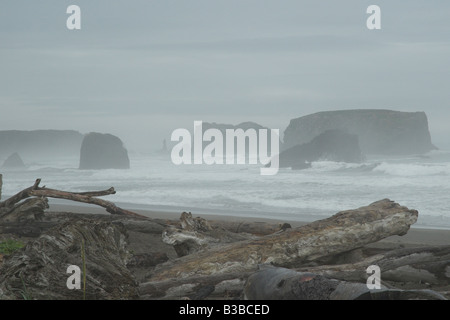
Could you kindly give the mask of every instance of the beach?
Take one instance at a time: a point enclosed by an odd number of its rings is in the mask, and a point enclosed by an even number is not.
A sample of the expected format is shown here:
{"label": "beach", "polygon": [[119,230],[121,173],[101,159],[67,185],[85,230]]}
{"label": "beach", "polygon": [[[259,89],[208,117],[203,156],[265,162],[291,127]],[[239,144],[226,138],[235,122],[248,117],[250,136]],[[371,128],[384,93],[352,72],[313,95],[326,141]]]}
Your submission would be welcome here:
{"label": "beach", "polygon": [[[282,276],[286,271],[313,274],[317,281],[330,282],[333,287],[339,281],[351,291],[338,292],[333,296],[320,285],[307,295],[293,297],[300,299],[354,299],[363,292],[367,295],[376,294],[371,299],[408,299],[448,299],[449,293],[446,258],[448,254],[450,230],[410,227],[417,219],[417,211],[388,200],[377,201],[367,206],[337,213],[327,218],[314,221],[288,220],[249,216],[240,213],[188,212],[180,210],[151,210],[138,204],[119,204],[126,214],[109,214],[103,207],[64,201],[51,201],[45,210],[37,204],[46,199],[33,198],[32,209],[18,214],[21,221],[14,222],[14,215],[3,214],[0,226],[0,240],[14,239],[26,245],[23,249],[1,259],[0,268],[4,278],[0,277],[0,288],[8,299],[17,299],[18,295],[6,288],[21,286],[14,275],[20,268],[35,299],[80,299],[79,293],[65,290],[66,276],[61,270],[68,264],[87,264],[88,299],[130,299],[134,300],[175,299],[245,299],[255,293],[247,281],[250,276],[258,274],[260,264],[274,268],[271,272]],[[367,278],[366,268],[373,264],[382,266],[383,291],[371,293],[365,285]],[[32,282],[36,276],[51,286]],[[282,299],[292,299],[290,290],[286,296],[273,295]],[[413,291],[426,288],[432,291]],[[355,292],[354,285],[361,286]],[[267,285],[265,279],[260,285]],[[391,235],[407,233],[403,236]]]}
{"label": "beach", "polygon": [[[407,234],[402,236],[391,236],[379,241],[378,245],[382,245],[394,247],[420,245],[426,246],[443,245],[450,245],[450,230],[446,229],[415,227],[413,224]],[[245,222],[251,223],[260,222],[275,224],[289,223],[294,228],[310,223],[308,221],[286,220],[274,219],[258,217],[248,217],[230,214],[225,216],[223,213],[219,215],[191,212],[193,216],[200,217],[209,221]],[[105,214],[110,215],[102,207],[72,204],[52,204],[49,211],[56,212],[69,212],[87,214]],[[137,209],[132,211],[147,217],[154,219],[178,220],[183,211],[159,211]],[[140,205],[132,205],[131,203],[130,207],[137,207]]]}

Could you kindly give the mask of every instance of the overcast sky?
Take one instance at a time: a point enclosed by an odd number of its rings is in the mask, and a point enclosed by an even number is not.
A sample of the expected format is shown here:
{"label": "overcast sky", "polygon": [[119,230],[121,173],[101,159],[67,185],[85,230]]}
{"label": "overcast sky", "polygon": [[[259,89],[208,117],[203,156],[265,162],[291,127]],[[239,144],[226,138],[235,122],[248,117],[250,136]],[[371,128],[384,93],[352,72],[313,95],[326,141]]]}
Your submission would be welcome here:
{"label": "overcast sky", "polygon": [[[131,150],[140,145],[149,151],[161,147],[162,139],[179,127],[191,128],[194,120],[211,121],[236,124],[243,121],[254,121],[283,132],[291,119],[323,110],[366,108],[379,108],[406,111],[425,111],[428,116],[433,142],[440,147],[450,147],[450,0],[415,1],[311,0],[94,0],[1,0],[0,8],[0,130],[71,129],[86,133],[92,131],[113,133],[119,136]],[[81,30],[71,31],[66,28],[67,8],[71,3],[81,7]],[[381,30],[367,30],[367,7],[374,3],[381,7]]]}

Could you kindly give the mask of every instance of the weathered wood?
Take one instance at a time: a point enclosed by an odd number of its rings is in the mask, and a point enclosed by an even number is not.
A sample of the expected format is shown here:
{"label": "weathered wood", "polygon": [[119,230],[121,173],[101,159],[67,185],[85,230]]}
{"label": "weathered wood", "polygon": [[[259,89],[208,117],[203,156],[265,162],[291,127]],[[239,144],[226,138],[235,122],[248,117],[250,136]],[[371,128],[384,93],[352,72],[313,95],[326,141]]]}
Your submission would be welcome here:
{"label": "weathered wood", "polygon": [[379,240],[392,235],[405,235],[412,224],[416,222],[418,215],[417,210],[411,210],[385,198],[368,206],[353,210],[342,211],[327,219],[317,221],[307,225],[266,236],[254,240],[244,241],[179,258],[170,264],[160,265],[149,281],[154,281],[172,278],[226,273],[231,272],[243,272],[256,271],[258,264],[270,263],[278,266],[293,267],[298,267],[304,262],[354,249]]}
{"label": "weathered wood", "polygon": [[196,276],[188,278],[173,279],[151,282],[140,283],[139,292],[141,299],[187,299],[194,300],[218,298],[236,299],[241,297],[243,289],[247,279],[252,273],[228,273],[224,274],[203,276]]}
{"label": "weathered wood", "polygon": [[0,222],[0,234],[5,235],[5,234],[12,235],[19,237],[36,238],[44,232],[49,229],[61,223],[59,222],[48,222],[34,221],[32,222]]}
{"label": "weathered wood", "polygon": [[254,235],[245,233],[238,233],[230,231],[220,227],[212,227],[208,221],[199,217],[193,218],[192,213],[183,212],[181,215],[179,224],[181,228],[176,228],[173,224],[162,233],[162,239],[165,243],[173,246],[179,257],[185,256],[203,250],[208,250],[215,247],[230,243],[257,238]]}
{"label": "weathered wood", "polygon": [[41,219],[44,213],[44,210],[48,208],[48,198],[30,198],[25,200],[20,203],[16,204],[9,208],[2,208],[0,211],[0,222],[23,222],[39,220]]}
{"label": "weathered wood", "polygon": [[433,246],[406,248],[398,249],[374,255],[360,261],[354,263],[337,265],[324,265],[313,267],[297,268],[296,270],[302,272],[311,272],[335,279],[347,281],[365,281],[367,278],[366,268],[371,265],[376,265],[380,267],[381,275],[381,279],[385,281],[422,283],[439,284],[443,286],[450,285],[450,274],[448,271],[450,268],[450,245],[448,246]]}
{"label": "weathered wood", "polygon": [[22,249],[9,256],[0,267],[0,291],[3,295],[2,299],[20,299],[25,287],[31,298],[36,299],[54,300],[61,299],[83,299],[83,279],[80,290],[69,290],[66,285],[69,275],[66,268],[71,265],[78,266],[82,272],[84,264],[86,268],[86,299],[137,299],[138,285],[133,275],[126,266],[131,254],[127,248],[127,233],[123,225],[91,219],[77,219],[63,223],[58,226],[47,231],[36,239],[32,240]]}
{"label": "weathered wood", "polygon": [[208,222],[208,221],[202,218],[198,217],[194,218],[191,212],[183,212],[180,217],[180,224],[182,229],[188,231],[211,231],[212,229],[211,225]]}
{"label": "weathered wood", "polygon": [[37,179],[34,185],[21,191],[8,199],[0,203],[0,210],[4,211],[12,207],[17,203],[29,197],[47,197],[63,199],[80,202],[97,205],[105,208],[107,212],[112,213],[110,214],[126,215],[138,218],[146,219],[148,218],[128,210],[123,209],[108,201],[97,198],[95,197],[113,194],[116,194],[113,187],[103,191],[94,191],[77,193],[51,189],[44,187],[38,187],[42,179]]}
{"label": "weathered wood", "polygon": [[105,208],[107,212],[112,214],[127,215],[135,217],[147,218],[143,216],[128,210],[123,209],[117,206],[113,203],[105,200],[96,198],[88,195],[83,194],[79,194],[63,191],[44,188],[40,188],[29,191],[31,196],[57,198],[97,205]]}
{"label": "weathered wood", "polygon": [[293,270],[282,268],[267,267],[250,276],[248,279],[244,289],[244,295],[245,299],[256,300],[361,300],[406,300],[410,299],[443,300],[447,300],[444,296],[432,290],[404,290],[383,288],[379,289],[369,289],[365,283],[358,283],[342,281],[307,272],[297,272]]}
{"label": "weathered wood", "polygon": [[[387,252],[385,247],[364,246],[353,253],[347,250],[341,254],[333,248],[319,257],[300,245],[316,245],[313,250],[320,250],[325,243],[336,244],[340,236],[344,247],[355,237],[366,237],[365,232],[377,233],[365,242],[393,232],[404,233],[410,226],[398,227],[410,223],[409,217],[415,215],[414,209],[406,215],[407,209],[385,200],[356,210],[350,210],[352,214],[338,215],[338,221],[331,218],[316,222],[302,228],[284,231],[260,238],[253,235],[251,240],[246,239],[250,234],[235,233],[215,227],[215,222],[195,218],[195,223],[186,223],[190,218],[185,213],[184,218],[188,231],[179,229],[184,232],[191,232],[198,236],[209,236],[207,246],[200,251],[177,259],[174,248],[164,243],[161,236],[170,227],[183,225],[180,221],[156,220],[152,219],[144,220],[125,215],[88,215],[95,223],[105,225],[100,230],[109,228],[107,224],[124,229],[128,235],[128,250],[133,253],[123,262],[136,280],[140,281],[138,299],[240,299],[247,279],[258,270],[258,264],[268,261],[280,265],[296,268],[292,271],[310,272],[327,279],[323,286],[332,278],[345,284],[336,287],[333,299],[395,299],[418,298],[422,299],[441,298],[434,293],[397,290],[391,290],[376,294],[367,291],[364,286],[348,284],[349,281],[365,282],[368,276],[365,272],[368,265],[376,264],[381,267],[382,279],[395,286],[391,281],[406,281],[409,289],[424,288],[429,286],[445,295],[448,287],[449,247],[409,248]],[[72,223],[86,219],[86,214],[46,212],[40,221],[33,219],[32,215],[24,215],[21,222],[4,222],[0,217],[0,234],[11,232],[16,235],[34,237],[44,232],[49,243],[44,249],[40,242],[35,242],[40,257],[55,256],[55,265],[66,259],[65,253],[52,251],[60,243],[49,228],[56,225]],[[102,252],[104,245],[110,250],[102,237],[91,241],[99,244],[91,253]],[[9,278],[8,282],[15,288],[16,295],[23,286],[21,280]],[[217,272],[205,272],[205,263],[213,264],[217,260]],[[48,289],[39,288],[38,298],[46,294],[53,297],[56,293]],[[236,248],[243,259],[226,261],[226,257],[236,258],[231,253]],[[317,291],[309,291],[307,299],[322,298]],[[24,271],[29,272],[42,265],[23,265]],[[319,267],[319,263],[349,263]],[[360,231],[360,224],[376,225]],[[26,286],[35,286],[30,279],[25,276]],[[290,255],[288,261],[279,259],[279,255]],[[293,258],[296,250],[305,256]],[[412,288],[413,282],[420,282],[424,284]],[[41,261],[34,252],[32,261]],[[43,198],[31,198],[24,201],[36,201]],[[305,237],[312,237],[319,236],[308,242]],[[258,259],[263,254],[270,259]],[[0,287],[4,275],[0,272]],[[70,250],[78,250],[75,244]],[[300,266],[311,265],[307,269]],[[97,283],[103,287],[107,283]],[[266,247],[257,249],[257,245]],[[164,274],[166,268],[170,273]],[[86,249],[90,248],[86,241]],[[187,277],[184,271],[189,272]]]}
{"label": "weathered wood", "polygon": [[30,197],[30,192],[33,190],[37,189],[41,181],[41,179],[37,179],[34,184],[34,185],[21,191],[13,196],[4,201],[0,202],[0,209],[3,208],[9,208],[26,198]]}
{"label": "weathered wood", "polygon": [[[257,236],[263,236],[267,235],[272,234],[279,231],[283,231],[292,227],[289,223],[279,222],[281,223],[276,223],[260,221],[246,221],[239,219],[234,220],[230,217],[227,218],[227,220],[220,220],[218,216],[212,220],[208,220],[207,222],[212,229],[223,229],[233,233],[244,233],[251,234]],[[182,228],[180,220],[165,220],[167,224],[180,229]],[[193,219],[199,219],[198,217]]]}
{"label": "weathered wood", "polygon": [[209,221],[210,226],[213,228],[222,228],[235,233],[248,233],[257,236],[263,236],[271,234],[288,229],[293,227],[288,223],[273,223],[258,221],[254,222],[244,221],[231,221],[231,219],[227,221],[223,220],[219,220]]}
{"label": "weathered wood", "polygon": [[[116,194],[116,192],[114,189],[114,187],[110,187],[109,189],[101,191],[95,191],[81,192],[77,193],[75,192],[71,192],[72,194],[79,195],[94,197],[103,196],[107,195]],[[44,190],[52,190],[50,189],[44,188],[46,189]],[[54,190],[52,191],[56,191],[58,190]]]}

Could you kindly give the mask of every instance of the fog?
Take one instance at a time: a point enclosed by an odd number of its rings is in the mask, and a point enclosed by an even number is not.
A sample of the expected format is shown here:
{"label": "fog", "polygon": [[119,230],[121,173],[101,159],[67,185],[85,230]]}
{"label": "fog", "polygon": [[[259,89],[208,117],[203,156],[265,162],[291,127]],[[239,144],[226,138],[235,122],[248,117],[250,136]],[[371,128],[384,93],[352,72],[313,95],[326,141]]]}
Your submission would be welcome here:
{"label": "fog", "polygon": [[[120,136],[130,150],[149,151],[158,149],[175,128],[191,128],[194,120],[236,124],[245,121],[253,121],[283,132],[291,119],[319,111],[345,109],[375,108],[427,112],[433,143],[441,148],[450,148],[448,119],[450,100],[448,86],[450,75],[450,22],[446,15],[450,10],[448,1],[409,1],[405,3],[386,1],[268,1],[259,0],[125,1],[88,0],[66,1],[31,1],[15,0],[1,2],[0,12],[0,130],[71,129],[85,133],[93,131],[110,133]],[[75,4],[81,7],[81,30],[66,29],[67,6]],[[377,4],[381,9],[381,30],[367,30],[367,6]]]}

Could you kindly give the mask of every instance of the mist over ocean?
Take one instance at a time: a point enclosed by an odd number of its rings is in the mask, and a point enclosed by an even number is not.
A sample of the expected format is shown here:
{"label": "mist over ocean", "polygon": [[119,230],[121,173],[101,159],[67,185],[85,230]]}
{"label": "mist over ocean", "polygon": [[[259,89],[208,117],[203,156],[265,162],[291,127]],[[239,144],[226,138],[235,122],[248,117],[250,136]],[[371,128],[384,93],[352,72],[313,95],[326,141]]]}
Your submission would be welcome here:
{"label": "mist over ocean", "polygon": [[[281,221],[286,220],[311,221],[325,218],[339,211],[364,206],[376,201],[387,198],[419,211],[419,218],[414,227],[450,228],[450,151],[438,150],[420,156],[378,157],[369,155],[363,163],[355,164],[325,161],[314,162],[311,168],[303,170],[280,169],[277,175],[269,176],[260,175],[260,165],[173,165],[169,155],[130,153],[131,170],[78,170],[79,158],[60,158],[52,160],[36,160],[27,164],[27,170],[3,170],[3,199],[33,184],[36,178],[42,178],[41,184],[51,188],[77,192],[106,189],[112,186],[118,191],[115,195],[106,196],[105,200],[112,201],[127,209],[149,209],[175,211],[191,211],[194,215],[204,213],[222,215],[273,218]],[[75,204],[69,201],[50,199],[50,206],[53,202]]]}

